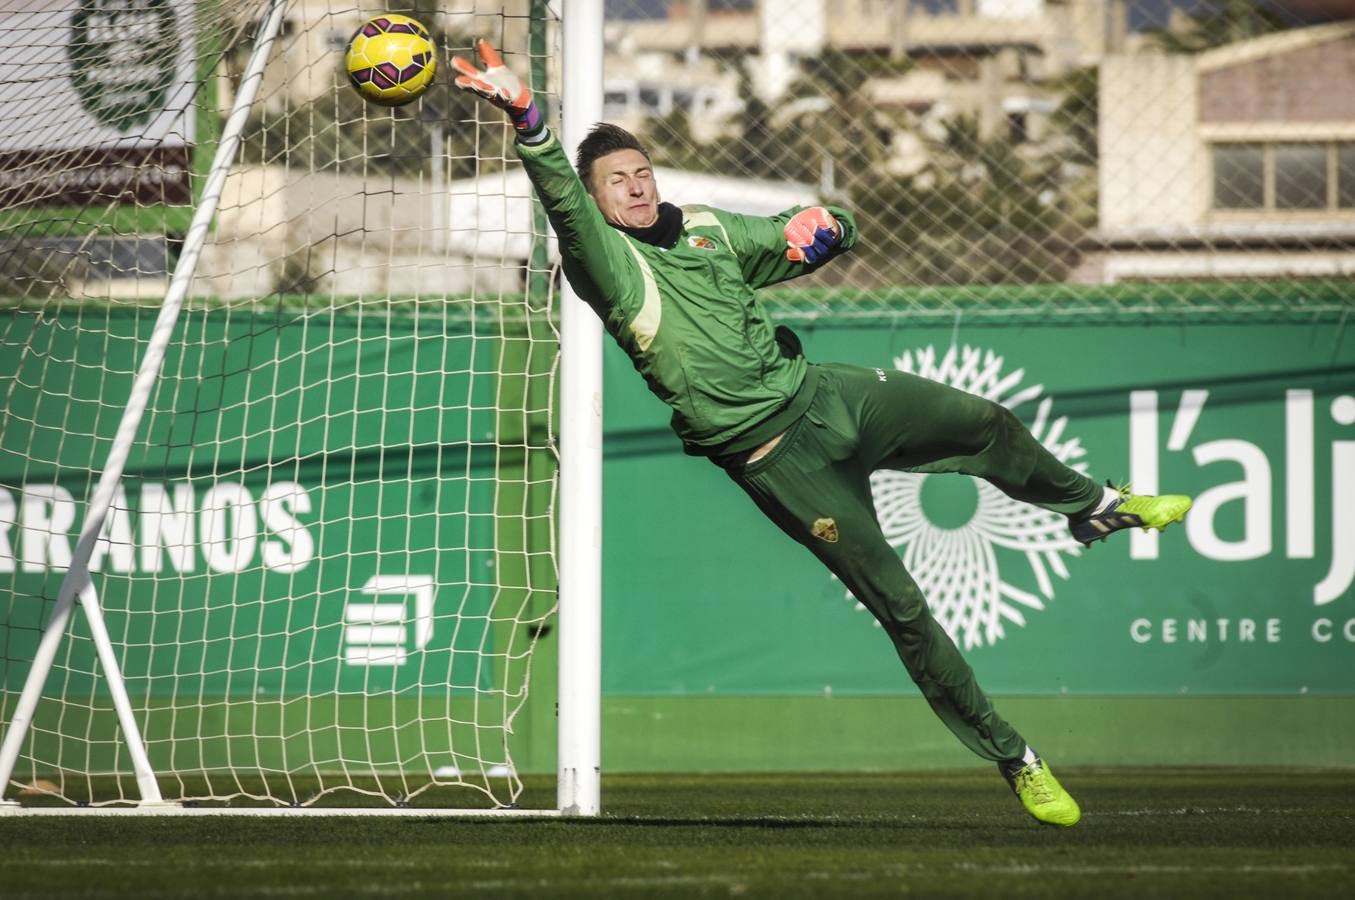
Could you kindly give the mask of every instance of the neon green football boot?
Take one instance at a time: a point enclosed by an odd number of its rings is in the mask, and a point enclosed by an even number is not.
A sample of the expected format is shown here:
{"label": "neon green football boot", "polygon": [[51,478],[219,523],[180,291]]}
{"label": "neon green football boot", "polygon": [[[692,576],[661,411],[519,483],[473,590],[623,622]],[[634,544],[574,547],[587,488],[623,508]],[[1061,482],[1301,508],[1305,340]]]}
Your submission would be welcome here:
{"label": "neon green football boot", "polygon": [[[1192,504],[1192,498],[1181,495],[1167,495],[1157,496],[1132,494],[1128,485],[1113,489],[1118,496],[1089,513],[1070,519],[1069,526],[1074,538],[1086,546],[1097,540],[1103,540],[1113,532],[1132,527],[1164,529],[1172,523],[1182,521]],[[1113,486],[1107,481],[1107,487]]]}
{"label": "neon green football boot", "polygon": [[1028,763],[1021,759],[997,763],[998,767],[1029,814],[1043,824],[1067,827],[1077,824],[1081,817],[1080,809],[1076,801],[1065,791],[1044,761],[1036,755],[1035,761]]}

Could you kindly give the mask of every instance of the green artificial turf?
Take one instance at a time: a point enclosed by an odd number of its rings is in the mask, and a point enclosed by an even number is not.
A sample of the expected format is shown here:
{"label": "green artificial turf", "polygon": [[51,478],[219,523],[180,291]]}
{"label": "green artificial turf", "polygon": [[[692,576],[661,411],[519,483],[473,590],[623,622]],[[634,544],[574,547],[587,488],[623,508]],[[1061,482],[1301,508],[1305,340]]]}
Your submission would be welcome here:
{"label": "green artificial turf", "polygon": [[[755,897],[798,898],[897,896],[948,897],[1355,897],[1355,771],[1102,769],[1060,770],[1061,780],[1083,803],[1084,821],[1074,829],[1051,829],[1029,821],[996,773],[987,769],[942,773],[604,777],[603,817],[568,820],[535,819],[140,817],[0,817],[0,897],[318,896],[469,897]],[[551,806],[553,779],[530,779],[522,806]]]}

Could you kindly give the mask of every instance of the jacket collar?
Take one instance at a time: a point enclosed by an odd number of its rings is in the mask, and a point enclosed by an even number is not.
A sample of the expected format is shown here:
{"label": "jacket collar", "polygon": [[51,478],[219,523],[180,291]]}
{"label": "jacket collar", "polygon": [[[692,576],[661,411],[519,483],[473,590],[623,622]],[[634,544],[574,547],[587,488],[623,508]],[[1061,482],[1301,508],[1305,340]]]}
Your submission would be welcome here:
{"label": "jacket collar", "polygon": [[683,223],[683,215],[680,208],[670,203],[664,202],[659,205],[657,218],[653,224],[640,228],[616,226],[619,230],[642,242],[665,249],[670,249],[675,246],[682,231]]}

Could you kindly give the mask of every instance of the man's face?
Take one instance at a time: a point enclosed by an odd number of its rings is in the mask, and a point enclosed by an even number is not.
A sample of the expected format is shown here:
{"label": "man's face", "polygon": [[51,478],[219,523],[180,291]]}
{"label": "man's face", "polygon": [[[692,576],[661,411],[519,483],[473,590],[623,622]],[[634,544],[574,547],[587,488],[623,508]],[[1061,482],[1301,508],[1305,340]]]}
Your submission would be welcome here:
{"label": "man's face", "polygon": [[593,163],[591,193],[605,219],[614,226],[637,228],[651,226],[658,218],[659,195],[650,163],[643,153],[633,149],[622,149],[598,158]]}

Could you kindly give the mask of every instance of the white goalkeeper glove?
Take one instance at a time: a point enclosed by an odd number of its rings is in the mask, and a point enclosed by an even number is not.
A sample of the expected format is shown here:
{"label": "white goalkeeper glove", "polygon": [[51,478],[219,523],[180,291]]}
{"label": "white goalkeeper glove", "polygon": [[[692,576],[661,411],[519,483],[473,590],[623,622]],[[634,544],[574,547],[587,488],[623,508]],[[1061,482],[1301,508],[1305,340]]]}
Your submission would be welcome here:
{"label": "white goalkeeper glove", "polygon": [[530,90],[513,71],[506,66],[498,53],[486,39],[479,39],[476,44],[477,51],[484,68],[483,72],[472,63],[460,56],[452,56],[451,65],[461,74],[453,80],[456,87],[477,94],[508,114],[521,139],[525,140],[539,136],[544,129],[541,115]]}

